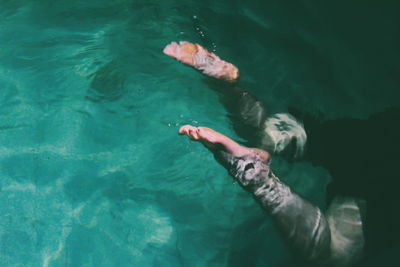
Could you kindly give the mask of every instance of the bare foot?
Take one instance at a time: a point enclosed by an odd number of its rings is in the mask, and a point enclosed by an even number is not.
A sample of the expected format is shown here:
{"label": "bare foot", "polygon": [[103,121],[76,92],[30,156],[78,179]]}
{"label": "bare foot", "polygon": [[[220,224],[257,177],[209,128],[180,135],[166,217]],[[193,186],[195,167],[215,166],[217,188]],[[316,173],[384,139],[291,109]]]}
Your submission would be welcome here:
{"label": "bare foot", "polygon": [[256,156],[266,162],[270,159],[270,154],[263,150],[255,148],[248,148],[237,143],[223,134],[217,132],[212,129],[205,127],[196,127],[189,125],[185,125],[179,128],[179,134],[188,136],[191,140],[198,141],[202,143],[209,148],[214,144],[218,144],[222,146],[227,152],[233,156],[238,157],[242,157],[247,155],[251,155]]}
{"label": "bare foot", "polygon": [[183,63],[191,66],[207,75],[220,79],[223,79],[227,81],[234,81],[238,79],[239,75],[239,69],[232,64],[222,60],[215,54],[210,52],[198,44],[195,44],[184,41],[180,41],[179,43],[173,42],[165,47],[163,51],[165,54]]}

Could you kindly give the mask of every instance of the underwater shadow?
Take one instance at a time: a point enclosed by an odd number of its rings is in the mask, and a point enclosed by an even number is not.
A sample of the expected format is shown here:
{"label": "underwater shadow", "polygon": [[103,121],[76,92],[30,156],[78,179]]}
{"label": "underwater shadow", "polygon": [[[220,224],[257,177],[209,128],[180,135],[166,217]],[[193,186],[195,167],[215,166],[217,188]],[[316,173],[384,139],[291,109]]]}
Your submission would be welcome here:
{"label": "underwater shadow", "polygon": [[400,203],[400,195],[398,186],[399,172],[398,174],[400,143],[400,129],[397,124],[400,120],[400,108],[391,108],[382,112],[375,114],[364,120],[354,119],[340,119],[321,122],[307,115],[303,116],[305,127],[308,133],[308,143],[305,159],[330,171],[333,181],[328,187],[328,204],[335,195],[351,196],[365,199],[367,204],[364,228],[366,242],[365,247],[365,262],[379,258],[386,250],[392,250],[400,245],[400,217],[397,211]]}

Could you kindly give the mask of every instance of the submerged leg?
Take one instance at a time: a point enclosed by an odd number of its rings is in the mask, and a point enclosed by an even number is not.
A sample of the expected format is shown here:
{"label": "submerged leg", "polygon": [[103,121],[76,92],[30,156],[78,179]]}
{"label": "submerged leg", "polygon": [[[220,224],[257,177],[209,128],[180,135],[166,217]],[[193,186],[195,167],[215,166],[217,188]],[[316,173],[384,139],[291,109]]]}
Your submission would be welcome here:
{"label": "submerged leg", "polygon": [[[190,42],[182,41],[178,43],[173,42],[165,47],[163,52],[167,55],[202,72],[207,75],[225,81],[236,81],[239,77],[239,71],[237,67],[232,64],[221,59],[216,55],[208,51],[198,44],[188,43]],[[227,106],[228,110],[236,114],[243,124],[259,128],[265,118],[265,109],[261,103],[253,96],[242,89],[236,84],[227,83],[221,86],[218,86],[216,90],[221,93],[224,98],[222,102]]]}
{"label": "submerged leg", "polygon": [[[225,81],[236,81],[239,77],[239,71],[237,67],[232,64],[221,59],[216,55],[208,51],[198,44],[188,43],[190,42],[182,41],[178,43],[173,42],[164,48],[163,52],[167,55],[202,72],[207,75]],[[245,123],[255,127],[260,127],[261,123],[264,118],[265,110],[260,102],[247,92],[243,90],[236,84],[227,83],[223,85],[219,84],[216,89],[225,98],[223,101],[227,106],[230,111],[235,111],[239,109],[238,116]]]}
{"label": "submerged leg", "polygon": [[279,229],[294,251],[307,261],[318,263],[328,259],[330,252],[330,232],[327,220],[318,208],[292,191],[289,187],[278,179],[271,170],[269,165],[270,159],[269,153],[260,149],[248,148],[240,145],[231,139],[211,129],[203,127],[194,127],[186,124],[179,129],[179,133],[186,135],[192,140],[201,142],[213,153],[216,158],[240,184],[246,190],[251,193],[256,200],[264,209],[270,213]]}
{"label": "submerged leg", "polygon": [[[307,139],[307,137],[302,124],[289,114],[285,113],[273,114],[268,114],[266,109],[263,104],[248,92],[239,87],[237,83],[220,83],[213,88],[220,93],[221,101],[229,112],[233,123],[233,126],[238,135],[248,141],[252,145],[259,146],[273,153],[280,153],[284,152],[289,155],[301,156]],[[164,53],[180,61],[201,71],[207,75],[225,81],[236,81],[239,76],[239,69],[232,64],[224,61],[198,44],[182,41],[178,43],[173,42],[164,48]]]}
{"label": "submerged leg", "polygon": [[360,259],[362,255],[364,244],[364,238],[362,220],[363,222],[363,210],[365,213],[366,203],[364,200],[351,197],[340,196],[336,196],[333,200],[328,209],[326,215],[331,231],[331,250],[330,263],[334,266],[350,266]]}

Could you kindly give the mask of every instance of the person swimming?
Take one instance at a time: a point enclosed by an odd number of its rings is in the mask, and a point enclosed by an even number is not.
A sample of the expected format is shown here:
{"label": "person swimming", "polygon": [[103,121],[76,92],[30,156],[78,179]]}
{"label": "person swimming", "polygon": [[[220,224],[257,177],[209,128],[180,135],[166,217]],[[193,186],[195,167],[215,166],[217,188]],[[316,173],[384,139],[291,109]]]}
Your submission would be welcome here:
{"label": "person swimming", "polygon": [[185,135],[194,141],[200,142],[212,153],[216,159],[245,190],[251,193],[257,202],[270,214],[281,233],[293,251],[308,263],[318,266],[350,266],[360,259],[363,250],[364,240],[361,211],[364,204],[362,199],[339,195],[333,199],[325,215],[321,212],[319,208],[297,194],[277,177],[270,168],[271,154],[284,152],[290,150],[295,158],[302,155],[307,138],[303,125],[290,114],[284,113],[268,115],[262,103],[250,94],[237,86],[239,71],[237,67],[221,59],[198,44],[182,41],[178,43],[173,42],[165,47],[163,52],[167,55],[202,72],[207,75],[227,82],[234,85],[231,91],[224,93],[237,98],[237,106],[232,108],[242,123],[257,131],[259,148],[250,148],[239,144],[228,137],[210,128],[187,125],[180,127],[179,134]]}

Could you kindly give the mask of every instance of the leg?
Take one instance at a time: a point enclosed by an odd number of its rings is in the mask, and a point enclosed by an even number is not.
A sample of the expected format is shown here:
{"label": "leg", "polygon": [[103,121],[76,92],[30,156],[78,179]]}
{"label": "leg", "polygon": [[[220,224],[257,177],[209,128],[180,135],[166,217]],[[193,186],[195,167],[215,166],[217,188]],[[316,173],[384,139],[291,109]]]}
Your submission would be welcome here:
{"label": "leg", "polygon": [[326,219],[319,209],[298,195],[291,191],[289,187],[283,183],[274,175],[269,166],[270,158],[269,153],[260,149],[248,148],[240,145],[231,139],[211,129],[203,127],[194,127],[186,124],[179,129],[179,133],[186,135],[192,140],[201,142],[204,145],[213,153],[216,158],[240,184],[245,189],[251,193],[256,200],[264,209],[270,213],[279,229],[292,248],[304,259],[315,263],[319,263],[328,259],[330,252],[330,230]]}
{"label": "leg", "polygon": [[229,112],[232,120],[234,129],[238,135],[246,140],[255,140],[249,145],[260,147],[272,153],[283,153],[290,157],[302,157],[307,140],[307,136],[303,124],[290,114],[286,113],[279,113],[271,114],[259,100],[251,94],[242,89],[236,84],[220,84],[215,89],[220,95],[220,100]]}
{"label": "leg", "polygon": [[209,128],[205,127],[195,127],[188,125],[184,125],[179,130],[179,134],[188,136],[192,140],[201,142],[204,145],[211,151],[215,151],[219,150],[224,151],[229,154],[236,157],[242,157],[249,154],[254,153],[260,153],[266,162],[270,157],[269,153],[255,148],[248,148],[240,145],[231,139],[222,134],[215,131]]}
{"label": "leg", "polygon": [[192,140],[200,142],[213,153],[218,162],[226,168],[232,177],[236,179],[243,188],[252,194],[255,200],[271,215],[280,231],[296,254],[308,262],[317,266],[336,266],[341,267],[350,266],[360,259],[363,250],[364,240],[362,225],[362,212],[365,208],[365,201],[349,197],[336,196],[332,202],[325,217],[318,208],[294,192],[285,184],[278,179],[271,170],[269,165],[271,157],[269,153],[260,149],[244,147],[231,139],[209,128],[186,125],[179,128],[179,134],[186,135]]}
{"label": "leg", "polygon": [[[233,82],[239,78],[239,71],[237,67],[232,64],[222,60],[216,55],[208,51],[198,44],[189,43],[185,41],[178,42],[180,43],[173,42],[165,47],[163,51],[168,56],[175,58],[179,61],[192,67],[202,72],[207,75],[221,80]],[[221,92],[224,99],[223,103],[227,106],[228,110],[238,114],[236,114],[241,121],[247,125],[252,126],[257,128],[261,127],[262,122],[265,118],[265,109],[261,103],[257,99],[247,92],[243,90],[236,84],[229,83],[229,87],[225,84],[221,86],[219,84],[217,91]]]}
{"label": "leg", "polygon": [[[231,114],[234,128],[238,135],[247,140],[249,140],[251,145],[256,145],[275,153],[280,153],[284,151],[295,156],[301,156],[306,142],[307,137],[302,124],[289,114],[283,113],[267,116],[267,111],[263,104],[252,95],[239,87],[236,83],[227,83],[218,85],[216,89],[221,95],[221,101]],[[183,63],[191,66],[209,76],[230,82],[238,80],[239,76],[239,69],[232,64],[222,60],[216,55],[208,51],[199,45],[183,41],[178,43],[173,42],[164,48],[164,53],[178,60]]]}
{"label": "leg", "polygon": [[[260,149],[248,148],[240,145],[229,138],[209,128],[186,125],[180,128],[179,133],[184,134],[193,140],[201,142],[213,153],[215,157],[244,188],[251,193],[263,208],[269,212],[292,248],[306,260],[321,266],[327,264],[331,266],[347,266],[356,260],[361,252],[363,244],[363,236],[361,224],[360,208],[353,203],[354,199],[336,199],[329,209],[326,220],[319,209],[298,195],[292,192],[289,187],[280,181],[269,168],[270,154]],[[288,114],[277,114],[267,117],[265,110],[261,103],[252,96],[236,85],[221,92],[226,98],[231,99],[233,110],[237,112],[237,117],[243,124],[260,129],[262,146],[269,149],[269,151],[280,152],[286,149],[293,140],[295,140],[295,156],[301,154],[306,141],[306,135],[302,124]],[[180,45],[173,43],[165,48],[165,53],[213,77],[231,81],[238,78],[238,71],[235,79],[227,79],[226,72],[203,71],[214,67],[213,62],[220,64],[230,64],[220,60],[217,56],[196,45],[181,41]],[[200,58],[203,56],[209,56],[209,60]],[[197,53],[201,50],[206,53]]]}
{"label": "leg", "polygon": [[361,258],[364,244],[364,237],[362,223],[363,220],[362,211],[365,210],[366,202],[363,200],[350,197],[336,196],[333,200],[328,209],[326,215],[331,231],[331,251],[330,262],[335,266],[350,266]]}
{"label": "leg", "polygon": [[265,119],[265,110],[262,104],[254,97],[247,92],[243,90],[234,82],[238,80],[239,76],[238,68],[231,64],[222,60],[216,55],[208,51],[198,44],[188,43],[190,42],[182,41],[178,43],[173,42],[165,47],[163,52],[167,55],[172,57],[185,64],[189,65],[207,75],[226,82],[214,81],[210,84],[218,83],[213,87],[220,95],[221,101],[230,113],[235,130],[240,136],[246,140],[257,140],[257,133],[261,127],[262,123]]}

